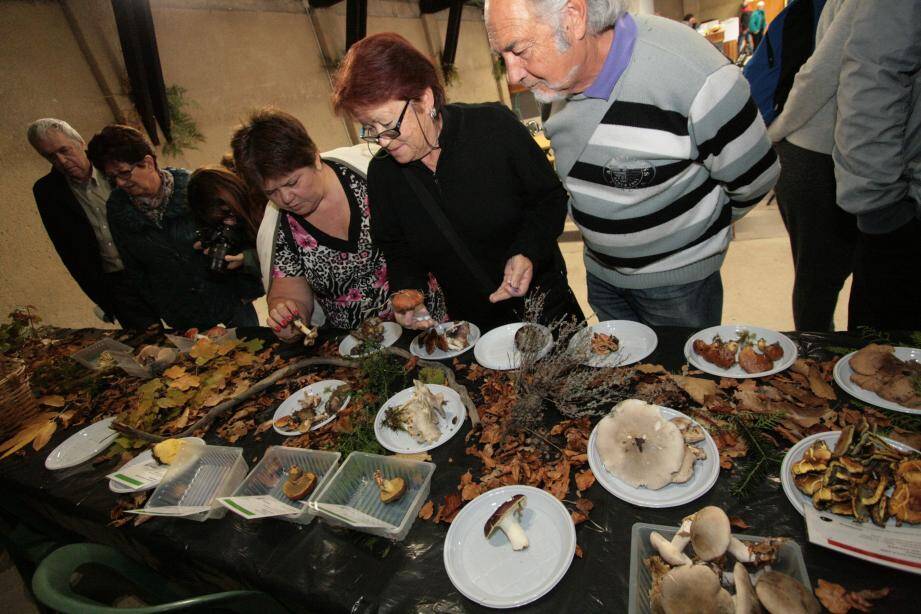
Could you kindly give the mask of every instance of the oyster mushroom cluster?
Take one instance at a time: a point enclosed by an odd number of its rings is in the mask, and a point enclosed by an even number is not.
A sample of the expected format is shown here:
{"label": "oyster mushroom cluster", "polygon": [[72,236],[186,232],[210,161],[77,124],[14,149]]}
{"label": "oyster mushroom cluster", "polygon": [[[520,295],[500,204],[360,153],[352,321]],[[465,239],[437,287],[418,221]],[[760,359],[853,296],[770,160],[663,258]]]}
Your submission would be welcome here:
{"label": "oyster mushroom cluster", "polygon": [[[780,540],[771,539],[747,545],[732,536],[729,518],[720,507],[709,506],[686,518],[673,538],[668,540],[656,531],[650,535],[650,541],[659,554],[644,561],[653,578],[650,596],[653,611],[665,614],[755,614],[765,612],[772,614],[819,614],[820,607],[811,590],[790,576],[770,569],[770,565],[775,561]],[[685,552],[689,544],[693,549],[693,558]],[[746,565],[759,568],[751,574]]]}
{"label": "oyster mushroom cluster", "polygon": [[870,521],[884,527],[891,516],[899,523],[906,522],[913,524],[921,522],[921,455],[904,453],[891,446],[870,427],[864,419],[856,425],[849,425],[843,429],[833,451],[821,440],[816,441],[791,468],[794,483],[799,490],[810,497],[815,508],[846,516],[851,516],[858,522]]}
{"label": "oyster mushroom cluster", "polygon": [[696,461],[706,459],[706,452],[694,444],[704,440],[705,435],[700,427],[687,418],[678,418],[671,421],[662,416],[659,407],[636,399],[630,399],[621,402],[604,418],[599,422],[596,446],[607,470],[620,479],[635,487],[644,487],[654,490],[660,489],[671,483],[684,483],[692,478]]}

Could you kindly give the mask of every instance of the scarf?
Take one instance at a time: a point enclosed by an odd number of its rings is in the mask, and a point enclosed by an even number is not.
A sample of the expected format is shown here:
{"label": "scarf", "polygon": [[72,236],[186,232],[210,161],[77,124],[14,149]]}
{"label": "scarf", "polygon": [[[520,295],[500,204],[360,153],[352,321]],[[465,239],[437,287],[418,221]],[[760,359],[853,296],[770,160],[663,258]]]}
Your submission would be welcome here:
{"label": "scarf", "polygon": [[150,197],[131,197],[132,204],[158,227],[162,227],[162,221],[165,214],[167,204],[172,196],[174,184],[174,179],[171,173],[164,170],[160,170],[161,185],[157,193]]}

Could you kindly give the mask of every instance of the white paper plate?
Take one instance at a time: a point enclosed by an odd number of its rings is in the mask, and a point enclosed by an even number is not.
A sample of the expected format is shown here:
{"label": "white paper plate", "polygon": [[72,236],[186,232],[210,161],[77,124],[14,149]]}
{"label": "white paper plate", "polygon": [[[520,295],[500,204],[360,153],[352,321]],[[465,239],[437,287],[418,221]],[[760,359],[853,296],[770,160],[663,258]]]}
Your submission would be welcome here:
{"label": "white paper plate", "polygon": [[[689,363],[701,370],[712,375],[742,379],[768,376],[782,371],[790,367],[795,361],[798,354],[797,347],[791,339],[782,333],[768,329],[745,325],[724,325],[708,328],[700,331],[691,336],[687,341],[684,348],[684,354]],[[737,363],[728,369],[723,369],[703,359],[692,348],[694,340],[701,339],[710,344],[716,335],[720,335],[725,342],[736,339],[739,332],[746,331],[754,334],[759,338],[764,338],[769,345],[779,341],[784,353],[780,360],[774,362],[773,368],[766,371],[754,373],[747,373]]]}
{"label": "white paper plate", "polygon": [[[465,506],[452,521],[444,543],[443,558],[448,577],[459,592],[476,603],[491,608],[512,608],[535,601],[552,590],[564,576],[571,565],[576,545],[575,529],[568,510],[552,495],[533,487],[516,485],[495,489],[481,495]],[[529,547],[514,552],[503,532],[497,531],[488,539],[484,538],[483,526],[496,509],[515,494],[524,494],[527,498],[520,522],[528,536]]]}
{"label": "white paper plate", "polygon": [[114,421],[114,416],[97,422],[82,429],[57,446],[46,458],[45,467],[50,470],[57,470],[74,467],[93,458],[112,444],[119,434],[108,426]]}
{"label": "white paper plate", "polygon": [[[477,341],[474,351],[477,362],[485,368],[497,370],[504,370],[517,369],[520,365],[522,356],[520,351],[516,348],[514,341],[515,334],[527,323],[521,322],[504,325],[490,330]],[[534,325],[546,332],[548,341],[538,354],[538,358],[545,356],[552,348],[553,340],[549,329],[542,325]]]}
{"label": "white paper plate", "polygon": [[[121,494],[126,493],[139,492],[145,490],[155,489],[159,482],[153,483],[139,489],[135,489],[124,485],[114,480],[109,480],[109,489],[113,492]],[[139,454],[123,465],[121,469],[127,469],[133,466],[144,463],[152,459],[152,449],[147,449]],[[195,437],[180,438],[184,441],[193,441],[203,445],[206,443],[201,438]]]}
{"label": "white paper plate", "polygon": [[[299,390],[288,397],[276,410],[272,418],[274,431],[285,436],[295,436],[304,434],[300,432],[284,430],[274,426],[274,422],[282,417],[291,415],[301,408],[299,401],[308,394],[319,395],[322,400],[319,409],[325,406],[334,389],[338,386],[347,383],[343,381],[330,379],[317,382]],[[337,414],[331,414],[326,418],[313,424],[310,431],[318,429],[333,420]],[[350,400],[350,395],[340,409],[345,409]]]}
{"label": "white paper plate", "polygon": [[[381,344],[381,348],[392,346],[401,336],[404,329],[396,322],[383,322],[384,338]],[[360,354],[351,354],[351,350],[362,343],[356,338],[351,335],[347,335],[340,343],[339,348],[340,355],[347,358],[354,358],[366,355],[373,352],[367,352]]]}
{"label": "white paper plate", "polygon": [[[833,371],[834,379],[843,390],[863,402],[885,409],[912,414],[921,415],[921,409],[909,408],[884,399],[875,393],[860,387],[850,379],[853,372],[849,362],[856,352],[852,352],[839,360],[836,364]],[[910,360],[921,361],[921,349],[905,347],[894,347],[894,355],[903,361]]]}
{"label": "white paper plate", "polygon": [[447,417],[439,417],[439,427],[441,431],[441,438],[429,444],[422,444],[418,442],[404,430],[393,430],[383,425],[387,408],[401,405],[409,400],[413,396],[414,388],[407,388],[397,393],[388,399],[376,415],[374,426],[375,435],[378,442],[387,450],[397,453],[415,453],[430,450],[438,447],[450,439],[462,428],[466,415],[466,409],[457,392],[446,386],[435,384],[425,384],[435,394],[441,394],[445,400],[443,407]]}
{"label": "white paper plate", "polygon": [[719,452],[715,442],[707,431],[691,417],[670,408],[659,407],[661,415],[669,420],[681,417],[688,418],[704,432],[705,440],[692,444],[703,449],[707,455],[706,459],[699,460],[695,463],[693,476],[687,482],[680,484],[673,483],[657,490],[631,486],[615,476],[607,470],[596,446],[598,424],[592,431],[588,445],[588,461],[594,475],[602,487],[617,498],[637,506],[651,508],[665,508],[674,507],[694,501],[709,491],[716,482],[720,471]]}
{"label": "white paper plate", "polygon": [[[811,498],[803,493],[796,487],[791,470],[793,465],[801,460],[803,455],[810,446],[818,440],[823,440],[829,448],[833,451],[840,435],[840,431],[830,431],[812,435],[804,438],[789,449],[782,462],[780,471],[783,490],[791,504],[801,515],[805,515],[803,505],[812,505]],[[888,438],[882,437],[886,442],[902,452],[917,452],[913,448]],[[890,518],[886,526],[895,526],[895,518]],[[891,487],[887,490],[887,494],[891,492]],[[912,525],[920,529],[921,525]]]}
{"label": "white paper plate", "polygon": [[[410,345],[410,352],[414,355],[422,359],[437,360],[448,359],[462,354],[470,350],[477,342],[480,337],[480,330],[475,324],[468,322],[469,326],[469,333],[467,338],[468,344],[464,349],[446,352],[436,348],[432,354],[428,354],[423,347],[420,346],[419,342],[422,335],[425,331],[420,332],[413,340]],[[454,323],[452,322],[447,322],[443,325],[448,328]]]}
{"label": "white paper plate", "polygon": [[606,356],[601,356],[593,354],[583,364],[593,367],[606,367],[625,366],[639,362],[651,354],[657,346],[657,336],[651,328],[641,323],[625,320],[608,320],[593,325],[573,336],[570,342],[570,348],[582,342],[583,336],[599,333],[616,336],[620,344],[618,351]]}

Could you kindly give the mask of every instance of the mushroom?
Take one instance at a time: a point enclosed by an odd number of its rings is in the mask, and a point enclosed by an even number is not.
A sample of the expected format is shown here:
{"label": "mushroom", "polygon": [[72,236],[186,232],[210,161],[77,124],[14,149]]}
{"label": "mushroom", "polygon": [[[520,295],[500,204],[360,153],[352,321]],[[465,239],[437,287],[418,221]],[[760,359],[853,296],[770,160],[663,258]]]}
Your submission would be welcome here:
{"label": "mushroom", "polygon": [[699,564],[674,568],[663,577],[659,588],[660,604],[665,614],[694,614],[702,612],[711,612],[717,614],[733,614],[734,608],[732,597],[725,589],[721,588],[718,576],[706,565]]}
{"label": "mushroom", "polygon": [[318,328],[309,326],[299,317],[295,317],[292,323],[304,336],[303,343],[304,346],[310,346],[314,344],[318,336]]}
{"label": "mushroom", "polygon": [[516,494],[510,499],[501,504],[490,517],[484,525],[484,538],[489,539],[497,528],[502,530],[505,534],[515,551],[521,550],[528,547],[529,543],[525,532],[518,521],[526,502],[526,497],[521,494]]}
{"label": "mushroom", "polygon": [[692,478],[694,471],[694,465],[698,459],[702,460],[707,458],[706,452],[702,449],[691,445],[687,445],[685,451],[681,467],[671,478],[673,483],[684,483]]}
{"label": "mushroom", "polygon": [[692,563],[691,559],[683,553],[681,548],[677,548],[674,544],[657,532],[653,531],[650,535],[650,542],[656,549],[664,560],[671,565],[681,566],[688,565]]}
{"label": "mushroom", "polygon": [[742,563],[737,561],[734,566],[732,571],[735,589],[734,601],[735,609],[735,614],[762,614],[762,609],[755,593],[755,590],[752,584],[750,575]]}
{"label": "mushroom", "polygon": [[154,460],[161,465],[170,465],[174,461],[182,447],[185,445],[185,441],[172,438],[161,441],[154,446],[151,453]]}
{"label": "mushroom", "polygon": [[672,475],[680,469],[685,455],[685,442],[678,427],[662,417],[657,406],[635,399],[621,401],[598,425],[597,448],[607,469],[614,475],[634,487],[644,486],[650,489],[659,489],[672,482]]}
{"label": "mushroom", "polygon": [[759,579],[755,587],[756,594],[762,606],[771,614],[819,614],[821,610],[820,606],[812,591],[790,576],[776,571],[766,571]]}
{"label": "mushroom", "polygon": [[714,506],[706,506],[696,513],[690,531],[690,539],[696,554],[702,561],[710,561],[721,557],[726,551],[730,544],[731,538],[731,529],[729,518],[721,508]]}
{"label": "mushroom", "polygon": [[685,417],[671,419],[671,422],[677,426],[682,433],[686,443],[690,444],[699,442],[704,440],[706,437],[702,428],[690,419]]}
{"label": "mushroom", "polygon": [[745,563],[754,563],[758,561],[758,557],[751,551],[751,549],[740,540],[733,536],[730,538],[727,550],[737,561]]}
{"label": "mushroom", "polygon": [[424,296],[420,291],[413,289],[405,289],[395,292],[391,297],[391,305],[394,311],[398,313],[403,313],[414,310],[423,304]]}
{"label": "mushroom", "polygon": [[289,470],[288,477],[282,488],[284,496],[293,501],[298,501],[309,495],[314,489],[317,483],[317,476],[315,473],[303,470],[297,466],[291,466]]}
{"label": "mushroom", "polygon": [[406,483],[404,479],[400,477],[395,477],[391,479],[384,479],[380,469],[374,471],[374,479],[380,491],[380,497],[382,502],[386,504],[396,501],[403,496],[406,490]]}

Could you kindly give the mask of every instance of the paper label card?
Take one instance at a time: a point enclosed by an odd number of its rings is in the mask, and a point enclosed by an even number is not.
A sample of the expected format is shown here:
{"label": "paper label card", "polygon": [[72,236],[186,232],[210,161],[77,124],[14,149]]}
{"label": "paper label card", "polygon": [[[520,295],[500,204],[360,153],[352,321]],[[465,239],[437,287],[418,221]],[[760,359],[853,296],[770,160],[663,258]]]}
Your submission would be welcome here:
{"label": "paper label card", "polygon": [[860,559],[916,574],[921,574],[921,528],[911,525],[879,527],[869,522],[859,523],[817,510],[807,504],[804,508],[808,533],[810,542]]}
{"label": "paper label card", "polygon": [[151,458],[150,460],[127,467],[121,469],[106,476],[109,479],[116,482],[121,485],[135,490],[139,490],[159,484],[163,477],[170,468],[166,465],[161,465]]}
{"label": "paper label card", "polygon": [[247,519],[255,519],[279,516],[286,516],[300,513],[301,509],[287,504],[267,495],[255,496],[225,497],[217,499],[220,503],[233,512]]}
{"label": "paper label card", "polygon": [[126,510],[127,513],[142,515],[158,516],[181,517],[189,516],[212,510],[210,506],[159,506],[161,507],[144,508],[132,510]]}

